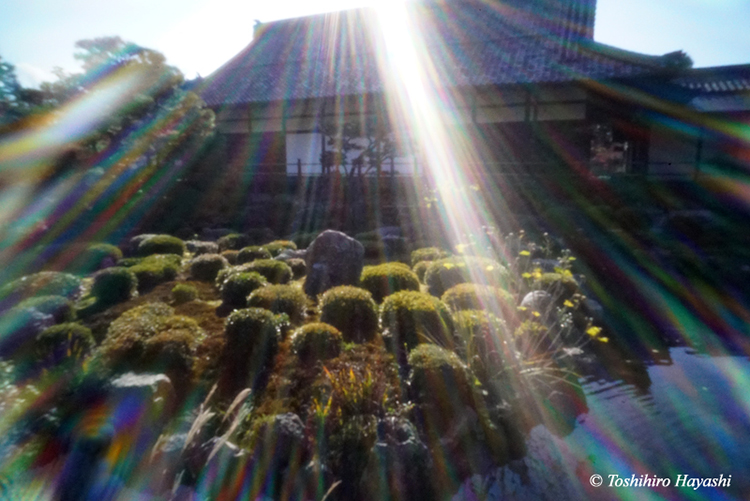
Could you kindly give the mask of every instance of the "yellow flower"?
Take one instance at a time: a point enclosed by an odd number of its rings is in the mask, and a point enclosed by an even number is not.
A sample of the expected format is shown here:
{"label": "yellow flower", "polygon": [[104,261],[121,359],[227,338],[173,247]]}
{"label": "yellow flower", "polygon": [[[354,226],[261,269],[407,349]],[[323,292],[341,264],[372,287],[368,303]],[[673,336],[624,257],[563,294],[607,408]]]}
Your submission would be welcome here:
{"label": "yellow flower", "polygon": [[595,337],[600,334],[602,330],[600,327],[592,326],[593,327],[589,327],[586,331],[587,334],[593,337]]}
{"label": "yellow flower", "polygon": [[493,265],[489,265],[486,267],[486,271],[491,271],[495,269]]}
{"label": "yellow flower", "polygon": [[565,300],[563,304],[567,307],[569,308],[573,308],[574,306],[574,304],[569,300]]}
{"label": "yellow flower", "polygon": [[605,337],[602,337],[598,338],[599,341],[604,343],[608,343],[609,342],[609,338]]}
{"label": "yellow flower", "polygon": [[453,264],[449,263],[444,263],[443,267],[444,266],[447,269],[451,269],[455,266]]}
{"label": "yellow flower", "polygon": [[525,250],[521,251],[520,251],[519,255],[522,256],[529,256],[532,254],[529,251]]}

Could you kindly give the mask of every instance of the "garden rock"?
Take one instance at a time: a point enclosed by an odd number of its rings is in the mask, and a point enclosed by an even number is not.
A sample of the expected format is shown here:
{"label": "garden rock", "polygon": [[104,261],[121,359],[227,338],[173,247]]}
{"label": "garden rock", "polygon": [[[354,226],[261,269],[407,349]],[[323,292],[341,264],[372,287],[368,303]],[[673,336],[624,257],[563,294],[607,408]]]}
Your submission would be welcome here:
{"label": "garden rock", "polygon": [[333,287],[341,285],[357,285],[363,268],[364,248],[361,243],[343,233],[332,230],[326,230],[315,238],[307,250],[306,258],[307,276],[305,283],[305,292],[311,296],[317,295]]}

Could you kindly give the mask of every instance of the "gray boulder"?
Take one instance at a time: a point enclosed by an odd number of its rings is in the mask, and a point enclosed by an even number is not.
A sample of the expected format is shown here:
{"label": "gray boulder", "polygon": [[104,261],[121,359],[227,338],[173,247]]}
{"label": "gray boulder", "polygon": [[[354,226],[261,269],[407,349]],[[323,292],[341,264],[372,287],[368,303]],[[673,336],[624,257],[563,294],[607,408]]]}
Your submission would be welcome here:
{"label": "gray boulder", "polygon": [[307,275],[304,288],[307,295],[314,296],[320,294],[333,287],[343,285],[357,285],[363,268],[364,248],[361,243],[343,233],[332,230],[327,230],[317,236],[307,249],[306,258]]}

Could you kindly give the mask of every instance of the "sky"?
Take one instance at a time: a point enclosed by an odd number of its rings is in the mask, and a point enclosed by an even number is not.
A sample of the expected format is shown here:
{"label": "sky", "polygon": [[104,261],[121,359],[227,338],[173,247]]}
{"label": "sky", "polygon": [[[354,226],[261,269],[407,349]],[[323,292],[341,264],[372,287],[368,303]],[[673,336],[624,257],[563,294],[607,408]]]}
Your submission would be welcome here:
{"label": "sky", "polygon": [[[254,20],[269,21],[362,6],[374,1],[382,2],[395,0],[245,0],[119,0],[115,2],[98,0],[0,0],[0,57],[16,66],[16,72],[23,86],[35,86],[44,81],[54,80],[51,70],[58,66],[71,73],[81,70],[73,57],[75,40],[117,35],[124,39],[161,52],[189,78],[210,74],[251,42]],[[750,0],[598,0],[595,34],[596,41],[647,54],[661,54],[682,49],[692,57],[697,67],[750,63]]]}

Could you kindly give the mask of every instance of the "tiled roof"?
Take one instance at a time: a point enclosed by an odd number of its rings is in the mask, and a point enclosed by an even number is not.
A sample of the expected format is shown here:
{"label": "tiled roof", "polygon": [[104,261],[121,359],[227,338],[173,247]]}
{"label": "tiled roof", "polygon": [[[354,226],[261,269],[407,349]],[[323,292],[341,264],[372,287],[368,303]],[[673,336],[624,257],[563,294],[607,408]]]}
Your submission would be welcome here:
{"label": "tiled roof", "polygon": [[750,65],[736,65],[732,66],[700,68],[690,70],[684,75],[675,80],[676,83],[686,88],[704,93],[728,93],[745,92],[750,91]]}
{"label": "tiled roof", "polygon": [[[450,87],[562,82],[585,79],[599,80],[634,77],[651,73],[662,66],[660,58],[628,52],[594,42],[591,38],[594,0],[568,0],[571,5],[562,17],[552,15],[545,5],[562,5],[566,2],[543,0],[512,0],[493,9],[480,0],[431,1],[410,4],[410,15],[415,23],[415,31],[435,69],[436,86]],[[389,80],[382,59],[383,40],[373,21],[375,13],[368,9],[352,10],[280,21],[263,25],[250,45],[205,81],[201,95],[209,105],[220,105],[386,92]]]}

